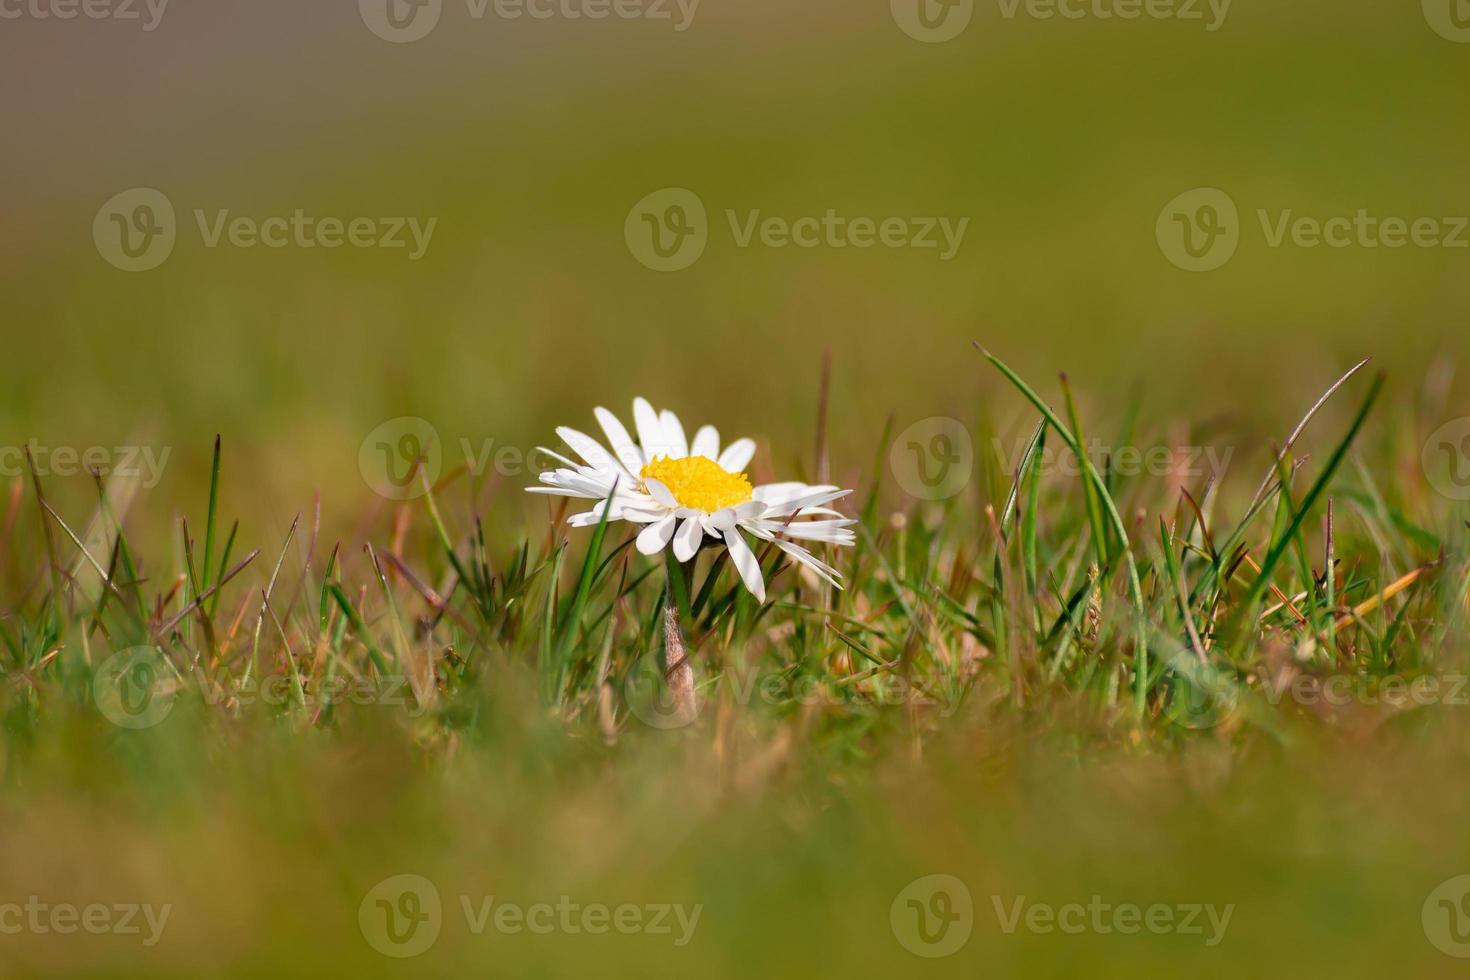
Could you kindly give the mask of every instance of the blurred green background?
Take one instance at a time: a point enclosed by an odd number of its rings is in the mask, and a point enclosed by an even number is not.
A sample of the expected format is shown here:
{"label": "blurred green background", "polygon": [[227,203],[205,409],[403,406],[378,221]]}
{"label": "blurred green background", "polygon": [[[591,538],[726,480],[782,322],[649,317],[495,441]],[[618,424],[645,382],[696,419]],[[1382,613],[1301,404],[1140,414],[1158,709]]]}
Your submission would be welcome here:
{"label": "blurred green background", "polygon": [[[228,481],[278,527],[320,488],[331,511],[351,512],[372,496],[355,465],[362,438],[383,420],[409,414],[432,420],[449,446],[463,438],[525,448],[550,441],[555,423],[591,428],[594,403],[624,411],[635,393],[733,433],[769,436],[778,468],[810,458],[821,350],[833,348],[832,447],[839,472],[867,467],[884,419],[968,413],[983,399],[1010,420],[1021,408],[967,346],[978,337],[1046,390],[1067,369],[1092,412],[1116,415],[1134,391],[1152,421],[1227,417],[1229,437],[1250,448],[1281,436],[1320,389],[1356,358],[1371,353],[1395,374],[1391,397],[1411,400],[1432,358],[1463,346],[1470,248],[1269,247],[1256,215],[1446,217],[1469,213],[1470,132],[1458,124],[1470,49],[1438,35],[1417,3],[1235,2],[1216,31],[1203,20],[1008,17],[999,2],[977,4],[967,30],[943,44],[908,37],[885,2],[702,3],[682,33],[672,21],[473,18],[462,0],[446,3],[435,30],[413,44],[382,41],[352,2],[306,5],[270,0],[245,6],[170,5],[153,31],[122,21],[12,19],[3,25],[5,219],[0,235],[0,305],[8,370],[0,399],[6,433],[51,444],[141,441],[174,447],[163,498],[175,504],[207,477],[209,437],[224,433]],[[960,253],[942,262],[936,250],[736,247],[724,212],[969,219]],[[404,250],[204,247],[192,211],[264,218],[302,209],[311,216],[438,219],[426,255],[410,262]],[[178,211],[178,246],[158,269],[124,273],[100,258],[90,229],[104,201],[134,186],[160,189]],[[667,186],[693,190],[709,210],[709,248],[689,269],[661,274],[643,267],[624,243],[624,221],[636,201]],[[1184,272],[1163,255],[1154,226],[1167,201],[1198,186],[1224,189],[1239,207],[1242,239],[1233,259],[1213,272]]]}

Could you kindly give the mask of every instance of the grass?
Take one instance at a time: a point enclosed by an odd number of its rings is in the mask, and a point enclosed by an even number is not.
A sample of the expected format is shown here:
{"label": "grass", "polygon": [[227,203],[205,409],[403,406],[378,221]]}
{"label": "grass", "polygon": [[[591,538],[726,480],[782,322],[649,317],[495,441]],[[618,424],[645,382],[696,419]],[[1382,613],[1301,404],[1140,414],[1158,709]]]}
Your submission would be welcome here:
{"label": "grass", "polygon": [[[269,975],[354,967],[374,973],[489,963],[511,975],[605,963],[726,975],[868,965],[972,972],[977,964],[1135,976],[1181,968],[1240,969],[1270,950],[1292,962],[1334,962],[1343,975],[1440,960],[1417,917],[1425,893],[1464,868],[1454,809],[1464,798],[1461,703],[1469,568],[1462,506],[1437,494],[1400,428],[1376,416],[1385,383],[1356,364],[1325,393],[1298,396],[1300,418],[1259,483],[1238,468],[1216,481],[1128,473],[1120,455],[1079,452],[1101,425],[1083,417],[1066,377],[1057,388],[1063,408],[983,349],[974,367],[998,373],[1025,420],[1013,469],[982,453],[967,491],[942,502],[915,501],[890,482],[891,425],[853,498],[859,544],[835,556],[848,587],[836,592],[766,552],[769,603],[756,605],[723,557],[702,553],[688,582],[636,553],[623,525],[568,532],[556,506],[515,541],[488,536],[484,503],[500,499],[459,468],[392,510],[361,548],[323,539],[320,503],[276,541],[244,542],[229,518],[228,453],[216,442],[201,533],[187,515],[162,553],[134,541],[103,480],[91,505],[61,512],[39,476],[14,488],[4,526],[5,607],[0,623],[0,707],[5,711],[3,893],[171,903],[173,930],[148,949],[116,936],[0,936],[20,975]],[[594,903],[699,903],[703,923],[681,947],[654,936],[474,934],[448,896],[562,896]],[[990,906],[1099,893],[1124,902],[1232,903],[1235,929],[1206,950],[1182,936],[1007,934]],[[889,928],[889,904],[910,879],[938,871],[961,877],[975,897],[976,937],[959,955],[934,962],[912,958]],[[421,960],[380,958],[353,923],[374,882],[405,871],[427,876],[446,897],[445,934]],[[660,659],[662,607],[680,607],[702,706],[689,726],[669,711]],[[1125,410],[1113,447],[1191,445]],[[1059,444],[1078,456],[1072,476],[1053,465]],[[1264,886],[1283,862],[1293,868],[1282,892]],[[994,405],[973,429],[996,434]],[[1373,935],[1358,955],[1346,951],[1364,928]]]}

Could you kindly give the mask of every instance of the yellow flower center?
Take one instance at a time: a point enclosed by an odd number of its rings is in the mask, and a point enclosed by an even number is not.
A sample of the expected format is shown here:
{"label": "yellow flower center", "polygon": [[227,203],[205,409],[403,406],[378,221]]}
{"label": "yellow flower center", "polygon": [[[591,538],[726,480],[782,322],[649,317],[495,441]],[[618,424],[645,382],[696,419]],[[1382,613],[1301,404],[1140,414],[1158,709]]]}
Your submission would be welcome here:
{"label": "yellow flower center", "polygon": [[653,478],[668,488],[682,507],[712,512],[752,500],[752,486],[744,473],[732,474],[707,457],[692,456],[678,459],[656,457],[641,469],[640,478]]}

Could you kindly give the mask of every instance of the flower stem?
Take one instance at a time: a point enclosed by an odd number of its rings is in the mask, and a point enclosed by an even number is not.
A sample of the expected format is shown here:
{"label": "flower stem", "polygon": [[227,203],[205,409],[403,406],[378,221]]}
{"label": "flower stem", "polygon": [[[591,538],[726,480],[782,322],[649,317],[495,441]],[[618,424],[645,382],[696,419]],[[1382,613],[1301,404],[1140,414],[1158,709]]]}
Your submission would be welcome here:
{"label": "flower stem", "polygon": [[668,686],[675,717],[683,724],[693,723],[698,711],[695,694],[694,675],[681,629],[681,617],[690,617],[690,575],[670,552],[666,552],[666,565],[668,576],[668,589],[664,612],[664,628],[665,650],[664,677]]}

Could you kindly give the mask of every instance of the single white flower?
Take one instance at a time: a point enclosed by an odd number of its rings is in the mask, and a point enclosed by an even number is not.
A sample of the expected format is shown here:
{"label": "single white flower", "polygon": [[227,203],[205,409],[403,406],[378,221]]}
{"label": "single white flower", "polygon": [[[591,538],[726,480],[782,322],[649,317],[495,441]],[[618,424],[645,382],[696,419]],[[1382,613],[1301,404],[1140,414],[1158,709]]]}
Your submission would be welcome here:
{"label": "single white flower", "polygon": [[582,465],[543,447],[539,450],[565,465],[539,475],[544,486],[527,488],[530,492],[597,500],[592,510],[572,516],[567,523],[577,527],[596,525],[609,505],[608,518],[646,525],[636,538],[636,548],[645,555],[656,555],[672,542],[674,556],[682,563],[693,558],[706,537],[723,541],[746,588],[762,603],[766,597],[759,561],[741,532],[772,544],[840,589],[840,574],[795,541],[853,545],[855,522],[825,506],[853,491],[796,482],[782,482],[753,487],[743,471],[755,453],[755,442],[743,437],[721,449],[718,431],[706,424],[688,441],[681,421],[670,411],[656,412],[644,398],[636,398],[633,404],[637,443],[614,414],[599,406],[594,412],[612,450],[580,431],[562,426],[555,431],[582,461]]}

